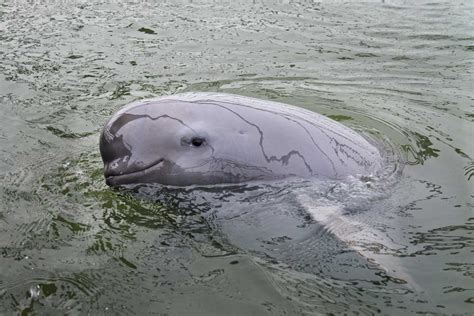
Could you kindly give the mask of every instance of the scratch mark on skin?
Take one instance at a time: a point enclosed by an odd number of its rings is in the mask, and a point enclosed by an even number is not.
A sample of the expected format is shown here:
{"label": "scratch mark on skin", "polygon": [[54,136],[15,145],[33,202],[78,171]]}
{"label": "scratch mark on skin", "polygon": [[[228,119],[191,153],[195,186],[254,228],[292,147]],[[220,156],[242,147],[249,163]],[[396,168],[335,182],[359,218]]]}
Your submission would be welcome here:
{"label": "scratch mark on skin", "polygon": [[[273,114],[284,118],[300,126],[310,138],[312,143],[320,153],[324,156],[331,166],[336,176],[339,175],[333,161],[326,152],[322,150],[316,142],[311,134],[297,119],[301,120],[312,126],[318,130],[328,138],[329,142],[333,142],[337,145],[333,149],[335,154],[339,159],[340,163],[346,165],[345,161],[340,157],[340,153],[344,154],[359,165],[364,166],[371,165],[360,153],[349,146],[340,144],[335,138],[328,135],[326,130],[313,122],[306,119],[303,115],[295,118],[292,113],[284,113],[267,109],[263,109],[249,105],[227,101],[219,101],[222,103],[248,108],[255,110]],[[224,108],[238,116],[247,123],[255,127],[257,126],[251,123],[235,112],[219,104],[216,104],[212,99],[204,100],[190,101],[178,99],[169,99],[169,101],[179,101],[184,103],[201,104],[205,104],[212,105]],[[333,130],[331,132],[352,144],[357,145],[353,140]],[[262,142],[260,142],[265,159],[269,162],[268,157],[264,151]],[[300,153],[300,155],[307,167],[309,166],[303,156]],[[354,156],[348,153],[348,151],[343,149],[344,147],[353,152]],[[274,160],[282,161],[276,157],[273,156],[269,158],[275,158]],[[312,173],[311,167],[309,169],[310,173]],[[257,128],[260,133],[261,129]],[[358,155],[358,159],[354,157]]]}
{"label": "scratch mark on skin", "polygon": [[[111,128],[110,129],[114,134],[118,132],[122,127],[131,122],[137,119],[143,118],[147,118],[153,121],[157,121],[157,120],[166,118],[169,119],[174,120],[180,123],[180,124],[194,132],[195,136],[199,137],[199,133],[194,129],[186,124],[185,124],[183,120],[170,116],[166,114],[155,117],[150,116],[152,115],[144,114],[133,114],[123,113],[125,114],[121,114],[119,118],[113,123]],[[215,150],[209,143],[206,143],[209,148],[211,149],[211,153],[214,154]],[[118,123],[124,123],[119,126],[117,127],[114,126]],[[130,120],[129,117],[133,117]]]}
{"label": "scratch mark on skin", "polygon": [[[252,109],[259,111],[275,114],[275,115],[284,117],[287,119],[295,122],[295,120],[292,113],[284,113],[256,107],[239,103],[232,102],[228,101],[218,101],[226,104],[239,106]],[[301,116],[302,117],[296,117],[316,128],[329,138],[331,138],[326,134],[324,130],[321,126],[317,125]],[[191,101],[179,100],[179,101],[188,103],[203,104],[215,104],[215,101],[211,100],[205,100]],[[356,144],[353,140],[341,134],[334,130],[331,130],[334,134],[346,140],[351,143]],[[286,103],[285,106],[289,106]],[[297,107],[295,110],[299,110]]]}
{"label": "scratch mark on skin", "polygon": [[[181,120],[177,118],[167,115],[168,114],[161,115],[157,117],[153,117],[147,114],[132,114],[124,113],[113,123],[111,128],[110,129],[114,134],[118,132],[122,127],[131,122],[138,119],[143,118],[147,118],[153,121],[155,121],[161,119],[166,118],[177,121],[178,122],[187,128],[188,128],[193,131],[196,135],[196,137],[200,135],[191,127],[187,125]],[[115,125],[119,123],[124,123],[119,126],[115,129]],[[131,117],[130,119],[128,118]]]}
{"label": "scratch mark on skin", "polygon": [[[370,164],[367,160],[363,158],[363,156],[351,147],[344,144],[339,143],[336,139],[330,139],[337,145],[334,149],[334,151],[341,162],[342,163],[344,163],[344,160],[340,157],[336,148],[338,148],[340,152],[344,154],[349,158],[356,162],[357,164],[368,167]],[[356,155],[352,155],[348,152],[351,152]],[[357,156],[361,159],[358,159],[354,156]]]}
{"label": "scratch mark on skin", "polygon": [[[200,177],[198,178],[206,177],[210,179],[226,178],[226,182],[238,183],[243,181],[260,180],[268,179],[269,174],[273,180],[282,177],[281,175],[275,175],[271,170],[264,167],[259,167],[251,165],[241,164],[231,160],[212,157],[196,167],[191,167],[183,168],[177,165],[179,172],[187,171],[188,178],[195,177]],[[211,166],[207,171],[193,171],[192,169],[206,165],[207,163]],[[236,169],[241,172],[236,173]],[[259,171],[256,175],[255,171]]]}
{"label": "scratch mark on skin", "polygon": [[265,167],[262,167],[245,164],[241,163],[228,159],[211,157],[208,161],[212,164],[218,164],[229,165],[234,168],[236,168],[240,170],[244,169],[245,170],[257,170],[262,172],[262,174],[269,174],[273,175],[274,174],[272,170]]}
{"label": "scratch mark on skin", "polygon": [[[314,139],[310,132],[299,122],[289,115],[284,114],[272,111],[267,111],[260,109],[235,103],[227,102],[221,102],[233,105],[237,105],[257,110],[265,112],[270,113],[283,117],[288,120],[300,126],[310,138],[312,143],[316,148],[327,160],[330,164],[336,176],[338,174],[335,166],[333,161],[329,157],[319,146]],[[210,101],[206,101],[204,102],[189,102],[192,103],[203,104],[207,104],[225,108],[221,105],[214,103]],[[327,137],[330,139],[332,139],[317,126],[306,120],[303,120],[306,122],[317,128]],[[303,156],[298,152],[298,155],[303,159],[312,175],[312,170],[306,162]],[[239,116],[237,113],[233,113]],[[227,109],[232,112],[234,111]]]}
{"label": "scratch mark on skin", "polygon": [[336,176],[338,174],[336,169],[334,163],[329,157],[319,146],[315,141],[313,137],[306,127],[305,127],[299,122],[295,120],[290,120],[292,121],[300,126],[306,133],[310,138],[315,147],[324,155],[329,163],[330,163],[333,170]]}
{"label": "scratch mark on skin", "polygon": [[264,157],[267,162],[277,161],[286,164],[292,155],[296,155],[300,157],[303,161],[310,174],[313,175],[312,169],[302,154],[295,150],[291,151],[287,154],[282,156],[279,158],[273,155],[269,157],[265,151],[263,144],[264,134],[262,130],[261,130],[259,126],[249,121],[234,111],[222,105],[214,103],[207,103],[215,106],[220,107],[232,113],[238,117],[246,123],[256,128],[260,135],[259,145],[261,149],[262,153]]}
{"label": "scratch mark on skin", "polygon": [[[366,166],[371,165],[360,153],[349,146],[340,144],[335,138],[329,136],[324,128],[308,120],[302,116],[297,118],[305,122],[319,130],[320,132],[328,138],[330,142],[335,142],[337,146],[333,149],[341,164],[346,164],[339,154],[338,149],[348,157],[359,165]],[[311,134],[300,122],[295,119],[291,113],[283,113],[266,109],[262,109],[248,105],[226,101],[220,101],[223,103],[244,107],[268,113],[271,113],[278,116],[283,117],[297,124],[302,127],[311,139],[312,142],[315,146],[327,159],[327,160],[331,165],[336,175],[337,175],[337,172],[333,162],[329,157],[317,144]],[[211,100],[187,101],[181,100],[179,101],[184,102],[198,104],[209,104],[219,106],[221,105],[215,103]],[[331,132],[352,144],[357,145],[353,140],[333,130]],[[359,156],[359,159],[351,155],[342,148],[345,147],[351,151],[357,156]]]}

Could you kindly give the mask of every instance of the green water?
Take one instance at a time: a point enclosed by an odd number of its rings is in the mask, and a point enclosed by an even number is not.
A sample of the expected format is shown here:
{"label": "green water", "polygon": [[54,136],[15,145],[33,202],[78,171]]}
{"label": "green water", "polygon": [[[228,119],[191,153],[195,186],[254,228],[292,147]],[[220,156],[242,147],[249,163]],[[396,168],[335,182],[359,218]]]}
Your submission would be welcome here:
{"label": "green water", "polygon": [[[474,308],[473,211],[474,152],[473,139],[473,94],[474,7],[471,2],[424,2],[314,3],[310,1],[247,2],[165,1],[159,5],[144,1],[108,1],[91,4],[85,1],[13,1],[0,4],[0,314],[120,314],[205,315],[383,314],[471,314]],[[104,183],[98,140],[101,127],[114,112],[133,100],[185,91],[220,91],[291,103],[325,114],[355,129],[387,139],[401,155],[405,163],[400,180],[382,201],[378,201],[364,221],[371,221],[405,247],[401,253],[392,254],[418,282],[423,290],[414,292],[377,273],[338,242],[321,233],[289,211],[295,206],[285,191],[259,193],[194,192],[180,200],[164,195],[165,203],[156,203],[110,189]]]}

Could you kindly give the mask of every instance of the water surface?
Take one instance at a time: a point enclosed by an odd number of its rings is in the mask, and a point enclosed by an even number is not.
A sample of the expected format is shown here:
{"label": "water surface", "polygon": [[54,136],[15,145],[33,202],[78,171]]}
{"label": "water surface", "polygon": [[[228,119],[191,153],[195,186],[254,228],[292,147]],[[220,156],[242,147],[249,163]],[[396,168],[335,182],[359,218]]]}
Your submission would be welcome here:
{"label": "water surface", "polygon": [[[87,3],[83,1],[17,1],[0,5],[0,313],[138,314],[273,315],[348,313],[403,313],[470,314],[474,304],[473,257],[473,98],[473,5],[469,1],[433,2],[312,3],[287,1],[246,3],[240,2],[166,1],[158,5],[140,1]],[[103,181],[98,142],[100,128],[115,111],[133,100],[185,91],[221,91],[289,103],[327,115],[360,132],[390,144],[405,165],[394,183],[375,182],[370,189],[358,189],[359,182],[335,184],[330,192],[306,181],[219,190],[188,190],[184,192],[164,191],[154,201],[108,188]],[[330,234],[308,216],[308,207],[335,204],[357,221],[372,227],[399,247],[366,247],[366,253],[411,275],[420,288],[412,288]]]}

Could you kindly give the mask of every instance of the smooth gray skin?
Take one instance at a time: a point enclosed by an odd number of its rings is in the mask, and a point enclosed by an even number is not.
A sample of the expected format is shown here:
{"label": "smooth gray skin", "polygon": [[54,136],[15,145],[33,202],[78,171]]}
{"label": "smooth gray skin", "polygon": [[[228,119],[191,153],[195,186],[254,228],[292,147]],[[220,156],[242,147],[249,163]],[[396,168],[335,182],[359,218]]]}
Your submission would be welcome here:
{"label": "smooth gray skin", "polygon": [[114,186],[123,184],[152,183],[181,186],[197,184],[203,185],[277,179],[294,176],[299,177],[321,177],[338,179],[353,175],[371,175],[381,168],[382,160],[379,151],[364,138],[344,125],[311,111],[285,104],[236,95],[217,93],[185,93],[132,103],[115,114],[104,127],[100,140],[100,149],[104,165],[104,172],[107,184]]}

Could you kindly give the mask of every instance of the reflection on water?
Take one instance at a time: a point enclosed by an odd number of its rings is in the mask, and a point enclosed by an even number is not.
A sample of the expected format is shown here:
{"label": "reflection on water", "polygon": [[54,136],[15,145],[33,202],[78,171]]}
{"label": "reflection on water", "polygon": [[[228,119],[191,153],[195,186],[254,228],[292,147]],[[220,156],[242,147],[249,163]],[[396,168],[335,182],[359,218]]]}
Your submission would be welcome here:
{"label": "reflection on water", "polygon": [[[406,313],[467,314],[472,310],[473,159],[472,132],[472,3],[460,1],[435,3],[398,1],[365,3],[259,2],[250,4],[193,1],[152,4],[134,0],[122,5],[112,1],[94,3],[17,1],[0,5],[0,210],[0,313],[138,314],[156,312],[164,314],[340,314]],[[110,190],[104,183],[97,136],[105,121],[119,108],[133,100],[184,91],[222,91],[294,104],[326,115],[381,143],[397,178],[324,184],[302,181],[219,188],[194,188],[182,191],[135,188],[135,192]],[[341,210],[341,216],[378,234],[380,240],[357,239],[358,243],[339,240],[307,212],[319,208]]]}
{"label": "reflection on water", "polygon": [[416,146],[408,145],[409,144],[400,146],[406,153],[414,158],[414,161],[410,161],[410,158],[408,158],[407,163],[412,164],[423,164],[426,159],[430,158],[434,158],[438,157],[439,150],[431,147],[434,144],[428,139],[430,138],[415,132],[411,134],[416,143]]}

